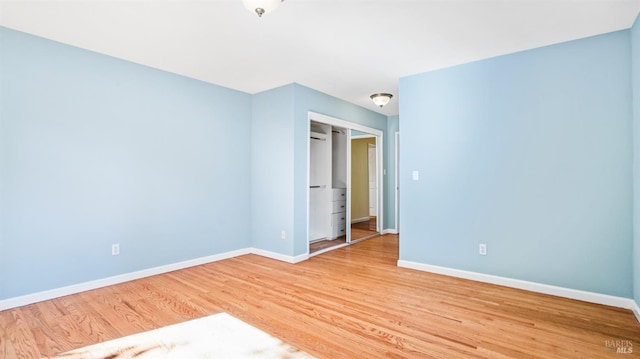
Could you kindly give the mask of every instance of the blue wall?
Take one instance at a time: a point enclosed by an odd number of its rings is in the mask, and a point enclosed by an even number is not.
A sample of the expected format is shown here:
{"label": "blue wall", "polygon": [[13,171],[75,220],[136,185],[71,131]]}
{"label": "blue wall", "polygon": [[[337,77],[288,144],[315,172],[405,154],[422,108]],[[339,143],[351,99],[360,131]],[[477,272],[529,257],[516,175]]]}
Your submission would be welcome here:
{"label": "blue wall", "polygon": [[[0,27],[0,300],[251,246],[287,255],[301,255],[307,252],[307,112],[314,111],[384,131],[386,180],[384,228],[394,228],[394,135],[399,127],[399,116],[384,116],[298,84],[291,84],[253,96],[64,45]],[[403,129],[401,171],[403,227],[401,259],[616,295],[640,299],[640,139],[640,30],[637,20],[634,29],[519,53],[401,79]],[[477,256],[477,243],[488,243],[489,256]],[[110,256],[111,243],[121,243],[121,256]],[[421,170],[420,182],[410,181],[411,170]],[[280,239],[280,230],[287,231],[287,240]],[[632,183],[632,160],[637,178]]]}
{"label": "blue wall", "polygon": [[[293,122],[294,104],[294,85],[292,84],[253,95],[252,144],[252,170],[251,174],[252,194],[252,220],[251,224],[252,232],[252,243],[254,247],[290,256],[293,252],[293,190],[294,186],[293,171],[294,160],[293,147],[294,126]],[[286,230],[286,240],[281,240],[281,230]]]}
{"label": "blue wall", "polygon": [[640,307],[640,15],[636,20],[634,26],[630,31],[631,35],[632,62],[632,75],[634,130],[634,221],[634,297],[636,302]]}
{"label": "blue wall", "polygon": [[399,229],[396,223],[395,196],[396,179],[395,176],[395,166],[396,160],[395,152],[396,140],[395,133],[399,131],[399,116],[389,116],[387,119],[387,134],[388,134],[385,145],[386,149],[385,165],[387,169],[385,179],[386,183],[385,207],[386,207],[384,220],[385,224],[384,228],[395,229]]}
{"label": "blue wall", "polygon": [[[8,298],[242,248],[249,247],[250,172],[251,95],[137,65],[0,27],[0,299]],[[111,257],[111,243],[120,242],[121,255]]]}
{"label": "blue wall", "polygon": [[[253,246],[288,256],[307,253],[307,112],[314,111],[386,131],[387,117],[295,83],[251,96],[244,93],[211,85],[0,27],[0,267],[0,300]],[[111,243],[120,243],[121,255],[111,256]],[[285,230],[288,238],[281,240],[281,230]]]}
{"label": "blue wall", "polygon": [[[632,297],[632,160],[631,59],[629,31],[622,31],[518,53],[404,78],[400,82],[400,112],[402,119],[401,164],[401,208],[402,218],[400,259],[624,297]],[[478,255],[478,243],[488,244],[488,256]],[[420,181],[411,181],[412,170],[420,171]]]}

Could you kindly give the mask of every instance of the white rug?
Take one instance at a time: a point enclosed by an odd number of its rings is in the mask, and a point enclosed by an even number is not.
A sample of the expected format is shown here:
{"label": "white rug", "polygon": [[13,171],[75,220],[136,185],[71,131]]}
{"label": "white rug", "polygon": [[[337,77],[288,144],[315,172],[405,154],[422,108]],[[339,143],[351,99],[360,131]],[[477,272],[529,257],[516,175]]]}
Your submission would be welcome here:
{"label": "white rug", "polygon": [[146,332],[86,347],[60,354],[56,359],[144,359],[167,358],[177,359],[216,358],[313,358],[313,357],[226,313],[221,313],[215,315],[161,328]]}

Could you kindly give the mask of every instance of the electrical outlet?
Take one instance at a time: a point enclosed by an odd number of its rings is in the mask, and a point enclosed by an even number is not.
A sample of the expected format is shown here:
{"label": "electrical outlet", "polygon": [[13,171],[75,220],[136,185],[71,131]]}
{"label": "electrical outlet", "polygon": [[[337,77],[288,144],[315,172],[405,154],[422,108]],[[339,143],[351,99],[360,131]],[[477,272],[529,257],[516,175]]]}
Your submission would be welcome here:
{"label": "electrical outlet", "polygon": [[482,255],[487,255],[487,245],[485,244],[479,244],[479,254]]}
{"label": "electrical outlet", "polygon": [[281,239],[284,240],[286,239],[286,232],[287,231],[283,230],[281,232]]}
{"label": "electrical outlet", "polygon": [[112,244],[112,255],[115,256],[120,254],[120,252],[119,243],[114,243],[116,244]]}

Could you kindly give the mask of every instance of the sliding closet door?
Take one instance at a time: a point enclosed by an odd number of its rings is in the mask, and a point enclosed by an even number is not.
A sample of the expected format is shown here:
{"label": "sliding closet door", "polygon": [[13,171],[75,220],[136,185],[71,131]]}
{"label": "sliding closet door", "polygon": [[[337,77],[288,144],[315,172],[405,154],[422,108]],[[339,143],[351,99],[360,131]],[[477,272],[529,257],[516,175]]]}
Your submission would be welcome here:
{"label": "sliding closet door", "polygon": [[[382,170],[382,131],[309,111],[309,202],[308,213],[310,253],[322,253],[328,249],[345,245],[355,239],[352,225],[353,189],[352,136],[373,138],[375,146],[375,165],[371,166],[374,171],[370,174],[366,171],[367,163],[367,149],[365,144],[363,160],[365,165],[363,190],[364,206],[364,213],[360,216],[368,220],[370,216],[376,217],[376,225],[382,222],[382,190],[383,185]],[[373,195],[369,195],[369,183],[374,184]],[[374,230],[368,231],[375,235],[379,231],[374,224]],[[369,208],[369,197],[373,199],[371,208]]]}
{"label": "sliding closet door", "polygon": [[311,128],[309,139],[309,216],[309,241],[314,241],[324,239],[330,236],[331,218],[328,209],[331,192],[331,131],[330,126],[319,124],[314,124]]}

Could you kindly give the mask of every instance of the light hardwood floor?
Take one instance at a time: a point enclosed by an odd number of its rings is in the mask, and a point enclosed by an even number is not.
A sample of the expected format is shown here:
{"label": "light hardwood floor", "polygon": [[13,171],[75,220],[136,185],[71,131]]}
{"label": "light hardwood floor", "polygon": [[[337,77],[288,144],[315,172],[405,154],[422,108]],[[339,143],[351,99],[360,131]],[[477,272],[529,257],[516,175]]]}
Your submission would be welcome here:
{"label": "light hardwood floor", "polygon": [[[630,311],[400,268],[395,265],[398,258],[398,237],[393,235],[385,235],[320,255],[294,265],[254,255],[248,255],[60,298],[0,312],[0,358],[36,358],[53,355],[72,349],[220,312],[226,312],[320,358],[623,358],[640,357],[640,325]],[[633,354],[615,354],[606,350],[616,340],[626,340],[633,344]]]}

